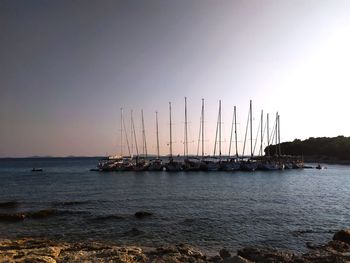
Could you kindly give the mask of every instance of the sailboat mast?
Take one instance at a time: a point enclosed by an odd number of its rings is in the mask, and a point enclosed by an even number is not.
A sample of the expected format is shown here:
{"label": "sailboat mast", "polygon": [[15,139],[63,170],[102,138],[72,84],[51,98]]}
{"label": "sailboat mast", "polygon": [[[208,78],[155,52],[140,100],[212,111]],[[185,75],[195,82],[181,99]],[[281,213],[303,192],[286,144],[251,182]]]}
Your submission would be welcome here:
{"label": "sailboat mast", "polygon": [[122,129],[124,128],[125,137],[127,145],[127,149],[128,149],[129,156],[131,156],[130,145],[129,147],[129,142],[128,138],[125,124],[124,119],[123,117],[122,119]]}
{"label": "sailboat mast", "polygon": [[279,156],[281,156],[281,148],[280,133],[280,115],[278,115],[278,140],[279,152]]}
{"label": "sailboat mast", "polygon": [[262,151],[263,153],[263,110],[261,110],[261,139],[260,152],[260,156],[264,155],[263,154]]}
{"label": "sailboat mast", "polygon": [[220,108],[221,104],[219,100],[219,108],[217,121],[216,130],[215,139],[214,146],[214,150],[213,155],[215,156],[216,154],[216,150],[218,138],[219,123],[220,121]]}
{"label": "sailboat mast", "polygon": [[201,128],[202,126],[202,159],[204,156],[204,99],[202,99],[202,118],[201,120],[202,124]]}
{"label": "sailboat mast", "polygon": [[237,139],[237,119],[236,110],[236,106],[234,106],[234,116],[235,132],[235,143],[236,157],[238,160],[238,154]]}
{"label": "sailboat mast", "polygon": [[[134,124],[133,115],[133,111],[131,111],[131,125],[133,134],[131,135],[134,137],[135,145],[137,156],[139,156],[138,146],[137,144],[136,133]],[[132,144],[132,138],[131,140],[131,146]]]}
{"label": "sailboat mast", "polygon": [[120,149],[120,152],[121,150],[120,155],[123,156],[123,108],[120,108],[121,114],[121,130],[120,145],[121,148]]}
{"label": "sailboat mast", "polygon": [[276,147],[275,152],[277,156],[278,153],[278,133],[277,135],[278,131],[278,112],[276,113],[275,128],[275,141]]}
{"label": "sailboat mast", "polygon": [[159,147],[159,137],[158,122],[158,113],[156,110],[156,126],[157,142],[157,156],[158,160],[160,158]]}
{"label": "sailboat mast", "polygon": [[219,155],[221,159],[221,100],[219,100]]}
{"label": "sailboat mast", "polygon": [[134,152],[133,151],[133,138],[132,140],[133,136],[133,132],[132,121],[132,114],[133,110],[131,110],[130,113],[130,133],[131,143],[130,148],[131,146],[131,150],[132,156]]}
{"label": "sailboat mast", "polygon": [[147,156],[147,148],[146,137],[144,123],[144,119],[143,110],[141,110],[142,124],[142,128],[143,144],[143,152],[145,156],[146,158]]}
{"label": "sailboat mast", "polygon": [[185,132],[184,145],[185,149],[184,153],[185,151],[185,156],[188,157],[188,138],[187,127],[188,129],[187,124],[188,126],[187,117],[187,99],[185,96]]}
{"label": "sailboat mast", "polygon": [[231,127],[230,138],[229,147],[229,151],[228,155],[229,157],[231,156],[231,152],[232,138],[233,131],[234,121],[234,112],[233,114]]}
{"label": "sailboat mast", "polygon": [[253,136],[252,132],[253,134],[252,129],[253,131],[252,126],[252,100],[250,100],[250,133],[251,149],[251,157],[253,157],[253,137],[251,136]]}
{"label": "sailboat mast", "polygon": [[269,145],[270,147],[270,142],[269,127],[269,113],[267,113],[267,156],[270,156],[270,148]]}
{"label": "sailboat mast", "polygon": [[172,125],[171,110],[171,102],[169,102],[169,110],[170,126],[170,135],[169,133],[170,137],[170,144],[169,142],[170,150],[170,157],[172,157]]}

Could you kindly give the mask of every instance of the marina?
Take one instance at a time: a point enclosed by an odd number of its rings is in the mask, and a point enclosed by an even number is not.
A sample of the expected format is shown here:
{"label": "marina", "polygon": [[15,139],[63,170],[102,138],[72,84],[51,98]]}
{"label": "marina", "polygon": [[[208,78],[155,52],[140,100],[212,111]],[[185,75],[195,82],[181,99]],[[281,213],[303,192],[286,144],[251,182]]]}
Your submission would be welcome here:
{"label": "marina", "polygon": [[[297,156],[283,155],[281,150],[280,131],[280,116],[277,112],[272,130],[270,130],[269,123],[269,113],[266,114],[266,120],[264,123],[264,113],[262,109],[261,116],[257,131],[256,139],[253,136],[253,117],[252,102],[250,99],[249,111],[245,133],[242,155],[239,154],[237,132],[237,111],[236,106],[234,106],[228,153],[228,155],[222,155],[222,113],[221,100],[219,100],[219,105],[214,146],[213,155],[205,155],[205,139],[204,99],[202,99],[199,135],[196,155],[189,154],[187,99],[185,96],[184,119],[184,124],[183,155],[173,155],[172,105],[169,101],[169,154],[165,156],[160,155],[159,129],[158,120],[158,112],[156,112],[156,133],[157,155],[148,156],[143,110],[141,110],[142,132],[142,153],[139,152],[138,143],[133,116],[133,111],[131,111],[130,118],[131,135],[129,140],[124,118],[123,109],[121,109],[121,122],[120,137],[121,153],[118,155],[110,156],[103,160],[98,164],[96,169],[101,172],[112,171],[165,171],[169,172],[182,171],[251,171],[259,170],[264,171],[269,171],[289,169],[300,169],[304,167],[303,156]],[[128,155],[123,155],[123,143],[125,140],[128,151]],[[245,152],[249,140],[250,144],[250,155],[246,155]],[[255,152],[259,140],[260,145],[259,152],[256,156]],[[274,153],[270,153],[270,146],[274,146],[275,150]],[[234,143],[235,155],[231,154]],[[262,149],[266,141],[267,145],[266,149]],[[134,156],[133,149],[136,151]]]}

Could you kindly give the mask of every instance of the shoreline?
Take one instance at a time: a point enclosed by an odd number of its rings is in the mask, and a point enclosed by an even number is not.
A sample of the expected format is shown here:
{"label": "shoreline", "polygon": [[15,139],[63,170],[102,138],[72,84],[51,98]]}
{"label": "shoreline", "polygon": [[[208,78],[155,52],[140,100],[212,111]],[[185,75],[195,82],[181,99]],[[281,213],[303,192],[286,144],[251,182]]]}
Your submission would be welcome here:
{"label": "shoreline", "polygon": [[176,263],[187,262],[204,262],[223,263],[278,262],[285,263],[296,262],[300,263],[315,262],[348,262],[350,259],[350,229],[339,231],[335,233],[332,240],[323,245],[314,245],[309,243],[305,244],[308,249],[307,253],[299,254],[286,250],[279,250],[267,247],[246,247],[234,251],[224,248],[219,251],[214,256],[210,256],[204,253],[195,247],[184,244],[179,244],[168,246],[152,247],[126,246],[118,246],[117,244],[106,242],[90,242],[86,241],[74,242],[62,242],[38,238],[4,239],[0,240],[0,262],[45,262],[49,263],[60,262],[132,262],[172,262]]}

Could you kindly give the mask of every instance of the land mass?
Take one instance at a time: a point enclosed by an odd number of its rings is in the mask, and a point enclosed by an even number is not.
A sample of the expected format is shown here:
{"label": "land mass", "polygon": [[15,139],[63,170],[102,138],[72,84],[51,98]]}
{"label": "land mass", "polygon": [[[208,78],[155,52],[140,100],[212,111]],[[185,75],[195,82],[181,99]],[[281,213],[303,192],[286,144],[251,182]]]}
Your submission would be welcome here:
{"label": "land mass", "polygon": [[[350,164],[350,137],[338,136],[336,137],[319,137],[317,138],[311,137],[305,140],[296,139],[291,142],[285,142],[280,144],[282,154],[285,155],[303,156],[305,162],[322,162],[333,163]],[[269,153],[272,155],[277,154],[279,145],[271,145],[265,148],[265,154]]]}

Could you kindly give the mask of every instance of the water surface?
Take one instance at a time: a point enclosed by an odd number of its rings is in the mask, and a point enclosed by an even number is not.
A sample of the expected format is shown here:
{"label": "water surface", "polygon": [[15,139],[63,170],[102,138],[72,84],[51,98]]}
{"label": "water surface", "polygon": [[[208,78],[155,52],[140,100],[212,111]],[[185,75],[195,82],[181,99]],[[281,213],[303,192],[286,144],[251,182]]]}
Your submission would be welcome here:
{"label": "water surface", "polygon": [[[119,172],[101,173],[88,171],[99,162],[96,158],[42,158],[38,159],[0,159],[0,202],[18,200],[18,206],[13,208],[0,208],[1,214],[48,209],[53,209],[55,213],[45,218],[28,218],[23,221],[15,222],[0,221],[0,233],[3,238],[12,238],[28,236],[52,238],[62,240],[86,240],[111,241],[123,244],[154,246],[175,243],[188,243],[207,251],[215,251],[223,247],[235,249],[248,245],[260,245],[304,251],[306,241],[317,243],[326,242],[336,230],[350,226],[350,166],[328,165],[328,169],[324,170],[309,169],[268,172],[183,172],[177,173],[155,172]],[[138,211],[148,211],[154,215],[139,220],[133,214]],[[34,173],[30,171],[32,167],[42,167],[45,171]]]}

